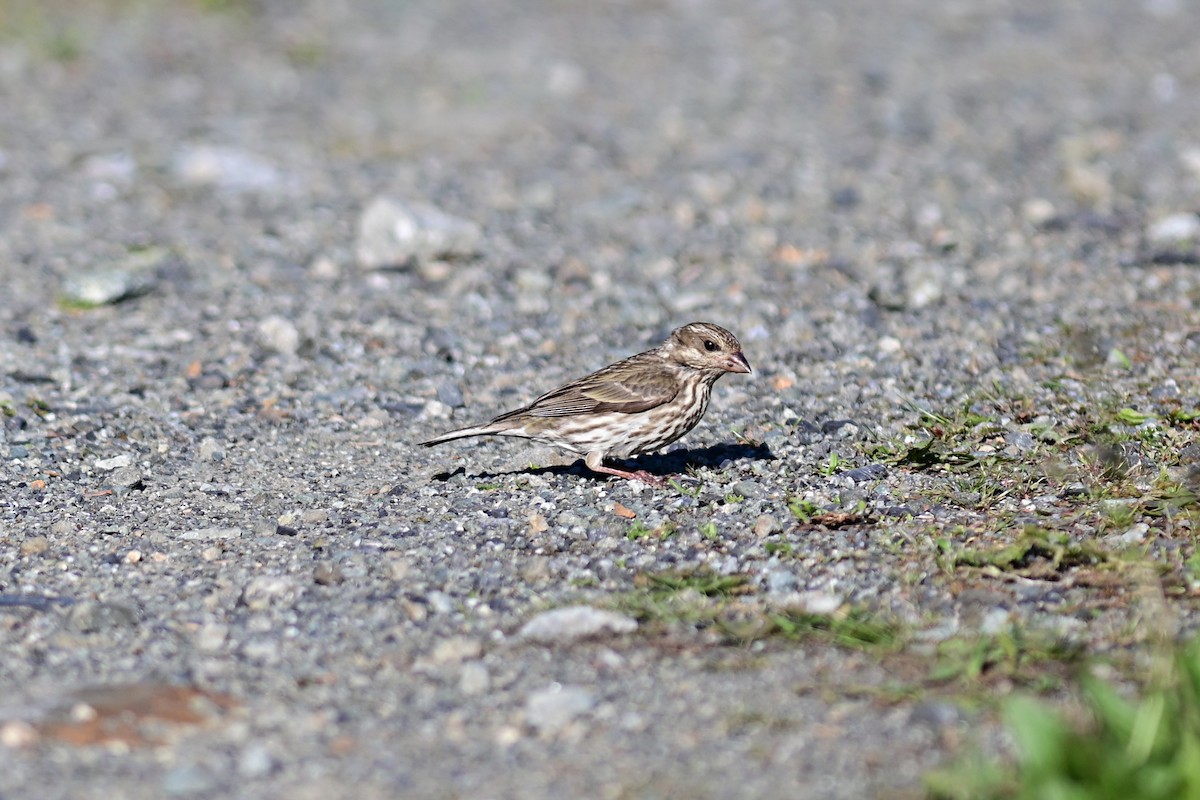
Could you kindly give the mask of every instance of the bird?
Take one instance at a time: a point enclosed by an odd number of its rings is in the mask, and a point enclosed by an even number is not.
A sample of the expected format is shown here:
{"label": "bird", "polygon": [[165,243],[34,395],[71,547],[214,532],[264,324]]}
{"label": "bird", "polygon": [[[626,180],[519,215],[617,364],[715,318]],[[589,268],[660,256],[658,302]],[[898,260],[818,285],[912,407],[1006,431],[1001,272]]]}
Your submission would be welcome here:
{"label": "bird", "polygon": [[542,395],[525,406],[502,414],[485,423],[456,429],[419,443],[427,448],[461,438],[492,435],[519,437],[547,444],[583,457],[589,470],[662,487],[667,481],[645,470],[627,471],[604,463],[610,459],[623,459],[662,448],[692,430],[706,412],[713,384],[726,373],[748,373],[752,371],[737,338],[725,328],[709,322],[693,322],[675,329],[661,345],[617,362]]}

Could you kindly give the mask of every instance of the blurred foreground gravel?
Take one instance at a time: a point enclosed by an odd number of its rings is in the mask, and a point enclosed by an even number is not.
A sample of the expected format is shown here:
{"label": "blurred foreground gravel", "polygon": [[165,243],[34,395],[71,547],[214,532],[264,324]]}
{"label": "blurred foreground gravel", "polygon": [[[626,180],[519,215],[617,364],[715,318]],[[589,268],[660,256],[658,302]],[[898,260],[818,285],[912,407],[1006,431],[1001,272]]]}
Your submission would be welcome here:
{"label": "blurred foreground gravel", "polygon": [[[623,2],[0,2],[0,797],[860,798],[922,797],[921,774],[973,750],[1003,754],[1005,741],[986,701],[1063,669],[943,675],[951,645],[1016,630],[1094,655],[1138,653],[1144,639],[1196,627],[1192,520],[1200,315],[1200,5],[1184,2]],[[424,451],[415,441],[516,406],[565,381],[658,343],[673,326],[708,319],[737,333],[756,373],[721,380],[705,422],[668,453],[638,464],[679,478],[669,490],[599,479],[557,454],[520,441],[475,440]],[[780,618],[886,621],[902,639],[886,652],[787,631]]]}

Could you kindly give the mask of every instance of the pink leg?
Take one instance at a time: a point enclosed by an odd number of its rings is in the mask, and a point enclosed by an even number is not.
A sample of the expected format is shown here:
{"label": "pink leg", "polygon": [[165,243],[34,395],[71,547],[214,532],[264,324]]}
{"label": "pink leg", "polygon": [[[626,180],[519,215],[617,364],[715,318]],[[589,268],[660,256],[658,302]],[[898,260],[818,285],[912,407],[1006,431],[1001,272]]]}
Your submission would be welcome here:
{"label": "pink leg", "polygon": [[585,464],[594,472],[613,475],[631,480],[638,480],[651,486],[662,487],[667,485],[667,480],[644,470],[628,471],[618,469],[603,464],[603,457],[596,453],[589,453],[585,460]]}

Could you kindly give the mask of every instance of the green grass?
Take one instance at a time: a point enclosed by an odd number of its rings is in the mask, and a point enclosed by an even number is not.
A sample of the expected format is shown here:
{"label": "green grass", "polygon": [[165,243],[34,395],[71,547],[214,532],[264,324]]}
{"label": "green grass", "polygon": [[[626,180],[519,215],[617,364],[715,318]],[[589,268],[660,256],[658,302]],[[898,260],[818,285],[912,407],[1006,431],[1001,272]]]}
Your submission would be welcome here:
{"label": "green grass", "polygon": [[1078,663],[1085,656],[1082,647],[1045,633],[1033,633],[1015,624],[1006,629],[996,633],[955,636],[938,644],[933,667],[927,676],[934,683],[955,683],[969,688],[981,681],[1007,680],[1041,691],[1059,688],[1061,667]]}
{"label": "green grass", "polygon": [[800,522],[804,524],[809,524],[816,515],[820,513],[819,507],[815,503],[798,497],[788,500],[788,509],[793,516]]}
{"label": "green grass", "polygon": [[1148,687],[1140,697],[1129,697],[1112,684],[1087,673],[1079,679],[1088,718],[1081,725],[1041,701],[1019,694],[1003,703],[1002,716],[1016,747],[1015,770],[977,756],[925,777],[930,797],[940,800],[1039,800],[1047,797],[1068,800],[1171,800],[1200,797],[1200,644],[1195,639],[1187,646],[1160,654]]}
{"label": "green grass", "polygon": [[1066,534],[1035,527],[1027,527],[1015,543],[987,550],[973,549],[956,549],[951,544],[941,544],[952,567],[988,568],[1021,574],[1034,570],[1040,574],[1056,573],[1078,566],[1090,566],[1104,563],[1110,557],[1103,549],[1082,540],[1076,540]]}
{"label": "green grass", "polygon": [[676,526],[669,522],[663,524],[653,529],[640,520],[634,520],[630,525],[626,533],[626,538],[632,541],[635,541],[652,537],[664,540],[674,536],[677,531]]}

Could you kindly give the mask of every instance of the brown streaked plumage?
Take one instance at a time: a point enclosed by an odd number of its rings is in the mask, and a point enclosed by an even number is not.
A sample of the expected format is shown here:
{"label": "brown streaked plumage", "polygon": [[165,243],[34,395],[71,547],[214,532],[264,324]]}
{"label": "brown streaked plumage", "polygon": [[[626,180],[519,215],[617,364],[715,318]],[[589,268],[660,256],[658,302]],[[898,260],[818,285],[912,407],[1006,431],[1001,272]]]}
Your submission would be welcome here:
{"label": "brown streaked plumage", "polygon": [[543,395],[526,406],[497,416],[486,424],[464,427],[420,443],[429,447],[454,439],[487,435],[513,436],[535,440],[584,456],[585,464],[594,471],[660,485],[665,481],[642,470],[631,472],[604,465],[605,459],[620,459],[656,450],[670,444],[692,429],[705,414],[713,384],[726,372],[747,373],[752,371],[734,334],[713,323],[695,322],[676,329],[660,347],[629,357]]}

